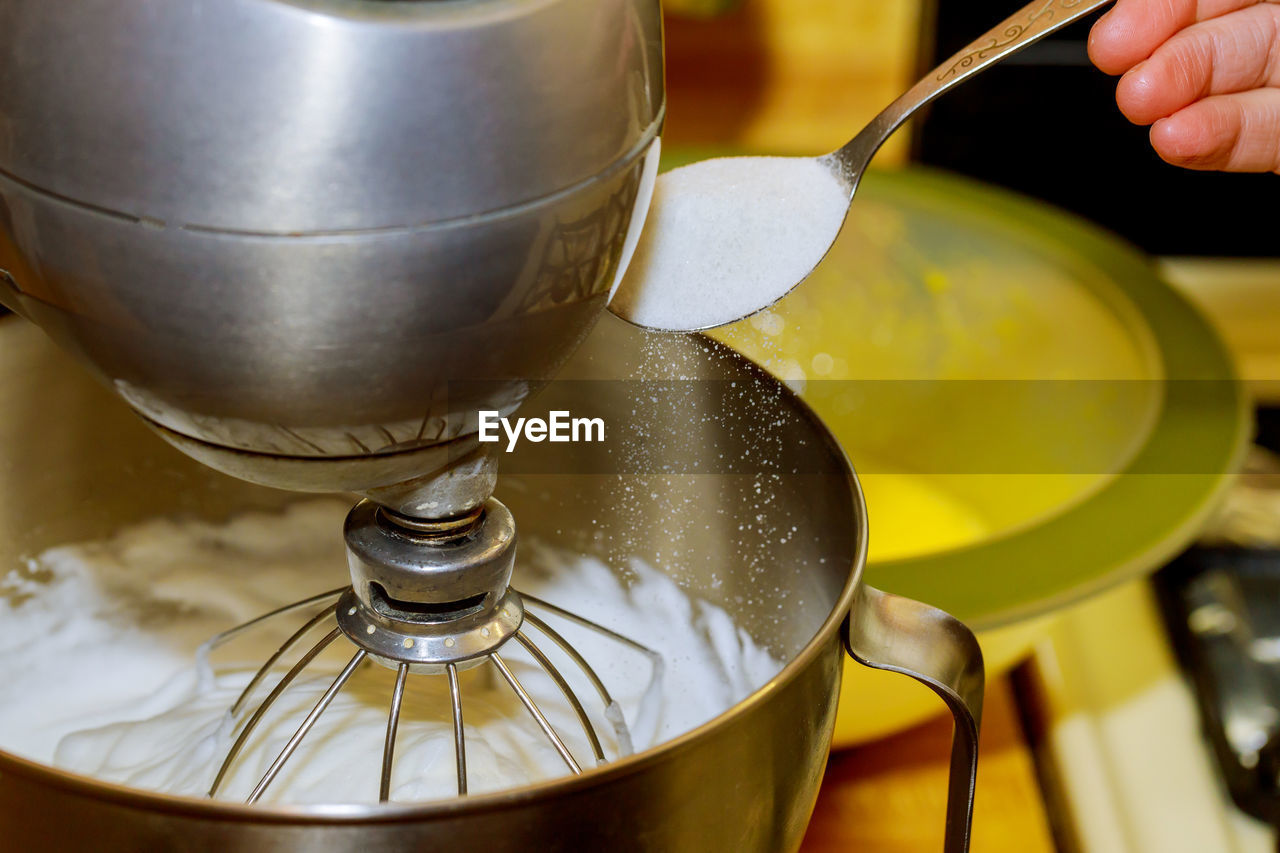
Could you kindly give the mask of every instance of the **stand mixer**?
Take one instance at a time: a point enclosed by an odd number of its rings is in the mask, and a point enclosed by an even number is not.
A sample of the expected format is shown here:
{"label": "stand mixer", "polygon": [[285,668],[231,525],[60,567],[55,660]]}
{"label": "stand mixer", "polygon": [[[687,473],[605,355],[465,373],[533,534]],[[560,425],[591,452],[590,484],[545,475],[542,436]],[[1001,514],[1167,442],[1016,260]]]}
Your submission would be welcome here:
{"label": "stand mixer", "polygon": [[[386,799],[400,695],[408,671],[447,673],[454,688],[459,793],[467,791],[456,670],[491,660],[576,774],[579,765],[496,652],[513,637],[547,666],[581,716],[599,762],[605,756],[576,696],[520,627],[527,621],[557,645],[568,645],[508,588],[517,544],[514,518],[492,495],[496,460],[477,440],[477,411],[510,413],[566,360],[599,318],[648,201],[664,104],[659,8],[646,0],[387,2],[207,0],[170,4],[99,0],[56,12],[40,2],[8,3],[0,13],[0,31],[14,34],[0,65],[5,132],[0,135],[0,267],[7,270],[2,299],[80,355],[164,438],[205,464],[252,482],[290,490],[361,493],[345,527],[353,585],[330,610],[338,623],[249,718],[223,773],[274,699],[318,650],[344,634],[358,649],[328,699],[367,655],[398,670],[381,788]],[[609,695],[576,651],[606,705]],[[256,801],[275,773],[270,772],[249,798]]]}
{"label": "stand mixer", "polygon": [[[352,585],[262,617],[311,614],[252,680],[235,706],[238,736],[209,792],[212,796],[272,703],[323,648],[343,637],[356,648],[349,662],[247,797],[256,802],[352,673],[368,658],[395,670],[379,793],[387,799],[401,697],[409,674],[450,679],[459,794],[468,791],[458,670],[484,664],[508,684],[575,775],[583,767],[504,663],[500,649],[514,639],[554,678],[581,723],[597,763],[610,759],[578,698],[526,629],[568,654],[611,710],[610,694],[583,656],[534,611],[571,620],[652,660],[656,679],[662,663],[640,643],[510,588],[517,538],[515,516],[494,497],[497,460],[477,436],[479,409],[511,414],[569,359],[599,319],[633,248],[652,192],[664,106],[660,9],[657,0],[287,0],[88,0],[66,7],[12,0],[0,12],[0,245],[0,300],[44,329],[83,362],[165,440],[203,464],[246,481],[284,490],[359,494],[344,529]],[[981,657],[967,632],[949,617],[865,588],[852,600],[866,546],[863,536],[845,596],[844,642],[864,663],[917,676],[945,697],[958,719],[947,849],[967,847],[981,686]],[[866,518],[841,499],[822,515],[856,518],[849,535],[861,536]],[[810,695],[826,691],[832,663],[805,681]],[[891,639],[913,626],[920,632],[909,649]],[[309,648],[265,690],[271,673],[284,668],[297,648]],[[257,620],[212,640],[215,646],[261,623]],[[614,741],[627,753],[625,725],[617,722]],[[302,642],[332,621],[318,643]],[[813,732],[831,725],[829,707]]]}

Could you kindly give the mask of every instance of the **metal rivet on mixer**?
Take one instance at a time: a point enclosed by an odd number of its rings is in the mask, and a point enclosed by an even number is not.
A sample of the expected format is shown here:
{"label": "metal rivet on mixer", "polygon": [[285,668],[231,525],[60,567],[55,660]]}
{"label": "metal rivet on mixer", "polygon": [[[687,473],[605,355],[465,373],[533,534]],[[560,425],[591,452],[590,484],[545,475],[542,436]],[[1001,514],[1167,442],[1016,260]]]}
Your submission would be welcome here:
{"label": "metal rivet on mixer", "polygon": [[357,610],[357,608],[353,606],[347,611],[348,615],[352,616],[356,614]]}
{"label": "metal rivet on mixer", "polygon": [[455,640],[451,637],[447,637],[444,641],[444,646],[451,648],[455,646]]}
{"label": "metal rivet on mixer", "polygon": [[413,647],[415,643],[414,638],[405,638],[402,644],[404,648],[408,649]]}
{"label": "metal rivet on mixer", "polygon": [[482,636],[488,638],[491,634],[491,630],[487,627],[483,627],[481,631]]}
{"label": "metal rivet on mixer", "polygon": [[371,635],[375,633],[376,628],[373,624],[369,624],[366,628],[366,633]]}

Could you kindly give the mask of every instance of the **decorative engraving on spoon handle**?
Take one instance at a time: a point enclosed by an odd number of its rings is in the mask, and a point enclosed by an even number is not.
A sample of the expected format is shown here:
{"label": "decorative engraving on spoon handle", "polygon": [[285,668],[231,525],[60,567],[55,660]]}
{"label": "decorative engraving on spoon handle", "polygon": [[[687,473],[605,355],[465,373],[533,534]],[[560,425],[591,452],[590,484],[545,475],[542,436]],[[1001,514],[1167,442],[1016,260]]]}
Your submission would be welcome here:
{"label": "decorative engraving on spoon handle", "polygon": [[971,43],[940,66],[933,76],[936,81],[944,82],[977,64],[989,64],[1032,44],[1040,38],[1107,4],[1110,0],[1037,0]]}

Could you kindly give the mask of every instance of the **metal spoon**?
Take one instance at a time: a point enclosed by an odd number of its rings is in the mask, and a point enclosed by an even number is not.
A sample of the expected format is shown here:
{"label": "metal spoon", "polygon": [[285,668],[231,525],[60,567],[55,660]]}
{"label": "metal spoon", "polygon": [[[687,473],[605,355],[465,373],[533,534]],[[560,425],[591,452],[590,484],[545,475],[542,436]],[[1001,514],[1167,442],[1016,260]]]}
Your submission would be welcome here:
{"label": "metal spoon", "polygon": [[[786,295],[816,267],[832,245],[848,212],[848,204],[821,204],[811,198],[808,184],[792,193],[760,192],[759,176],[767,174],[785,182],[786,174],[803,174],[804,163],[821,164],[830,174],[818,174],[819,183],[830,177],[831,187],[816,187],[844,194],[850,204],[862,177],[876,151],[913,113],[954,87],[1005,58],[1106,5],[1112,0],[1035,0],[940,65],[892,103],[842,148],[819,158],[719,158],[701,161],[658,178],[652,206],[632,264],[608,309],[634,325],[660,331],[694,331],[726,325],[766,309]],[[696,182],[699,208],[690,209],[686,193],[683,210],[665,203],[664,186],[674,198],[681,183]],[[748,221],[745,213],[750,210],[751,233],[733,224]]]}

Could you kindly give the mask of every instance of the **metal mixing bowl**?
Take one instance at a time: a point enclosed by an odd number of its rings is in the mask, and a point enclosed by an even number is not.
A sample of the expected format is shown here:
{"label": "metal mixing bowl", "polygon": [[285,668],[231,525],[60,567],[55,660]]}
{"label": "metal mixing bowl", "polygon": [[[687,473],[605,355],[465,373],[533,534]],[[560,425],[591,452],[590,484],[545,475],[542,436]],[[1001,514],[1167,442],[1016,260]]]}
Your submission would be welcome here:
{"label": "metal mixing bowl", "polygon": [[[944,613],[860,585],[868,540],[861,489],[836,442],[803,403],[749,362],[705,338],[651,339],[611,319],[601,323],[559,380],[531,405],[605,417],[615,443],[601,446],[536,444],[505,458],[498,495],[513,511],[522,535],[601,557],[614,567],[635,556],[662,567],[690,591],[726,609],[762,645],[787,664],[778,675],[737,706],[682,737],[582,775],[497,793],[411,805],[289,808],[257,807],[158,794],[107,784],[0,752],[0,823],[8,849],[372,851],[443,849],[505,851],[791,851],[798,847],[815,801],[834,724],[844,643],[865,663],[914,675],[938,691],[957,714],[948,850],[965,849],[982,678],[981,658],[971,634]],[[0,321],[0,446],[0,572],[51,546],[106,537],[123,527],[158,515],[189,515],[214,520],[247,510],[284,506],[295,496],[244,483],[206,469],[167,446],[35,328],[13,317]],[[644,448],[670,446],[674,474],[623,452],[631,445]],[[660,363],[698,380],[659,387],[636,382]],[[619,477],[656,499],[622,500]]]}

